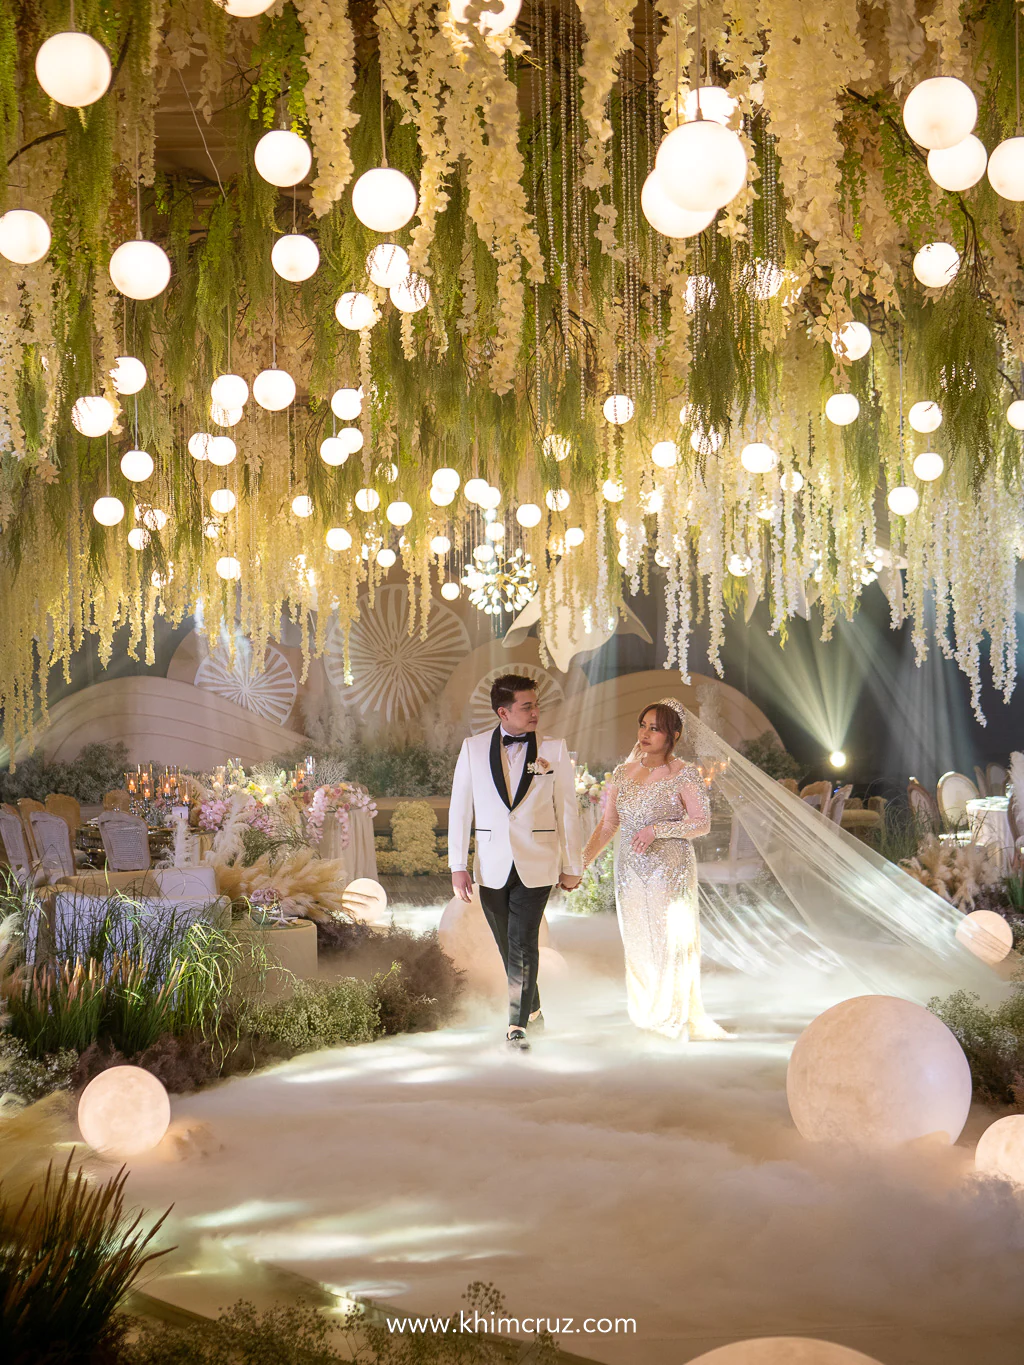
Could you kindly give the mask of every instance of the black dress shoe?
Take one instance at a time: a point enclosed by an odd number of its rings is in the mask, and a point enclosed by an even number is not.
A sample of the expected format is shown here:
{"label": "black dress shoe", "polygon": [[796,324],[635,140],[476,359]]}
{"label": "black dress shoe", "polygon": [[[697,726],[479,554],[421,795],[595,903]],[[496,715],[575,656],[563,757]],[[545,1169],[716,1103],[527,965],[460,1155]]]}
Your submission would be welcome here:
{"label": "black dress shoe", "polygon": [[530,1044],[527,1039],[525,1030],[518,1027],[510,1029],[506,1037],[506,1045],[511,1051],[525,1052],[530,1050]]}

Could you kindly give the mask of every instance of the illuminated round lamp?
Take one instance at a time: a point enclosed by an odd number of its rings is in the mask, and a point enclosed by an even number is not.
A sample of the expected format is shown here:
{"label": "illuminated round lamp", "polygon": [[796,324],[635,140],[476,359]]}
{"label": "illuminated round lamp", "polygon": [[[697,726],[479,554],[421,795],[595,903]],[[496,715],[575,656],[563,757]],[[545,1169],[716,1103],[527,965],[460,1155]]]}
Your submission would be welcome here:
{"label": "illuminated round lamp", "polygon": [[525,528],[532,528],[539,524],[543,516],[542,509],[535,503],[525,503],[518,507],[515,514],[517,522]]}
{"label": "illuminated round lamp", "polygon": [[483,510],[488,511],[495,510],[501,502],[501,491],[496,487],[488,485],[484,492],[479,495],[477,499],[477,503]]}
{"label": "illuminated round lamp", "polygon": [[400,500],[389,503],[385,511],[385,517],[390,524],[396,527],[406,526],[413,519],[413,507],[407,502]]}
{"label": "illuminated round lamp", "polygon": [[290,405],[296,394],[295,382],[289,373],[281,369],[271,368],[260,372],[254,379],[252,388],[253,398],[258,405],[268,411],[280,411]]}
{"label": "illuminated round lamp", "polygon": [[326,532],[325,541],[328,549],[337,552],[344,551],[351,548],[353,542],[351,534],[344,528],[332,527]]}
{"label": "illuminated round lamp", "polygon": [[129,450],[121,457],[120,464],[121,471],[125,478],[132,482],[141,483],[152,475],[154,468],[153,458],[146,452],[142,450]]}
{"label": "illuminated round lamp", "polygon": [[447,536],[441,535],[437,535],[432,538],[430,542],[430,549],[432,553],[439,556],[448,553],[451,548],[451,541]]}
{"label": "illuminated round lamp", "polygon": [[112,70],[107,52],[94,38],[82,32],[72,31],[54,34],[42,44],[35,57],[35,72],[41,88],[54,101],[67,107],[81,108],[93,104],[105,94],[110,85]]}
{"label": "illuminated round lamp", "polygon": [[171,269],[170,261],[163,249],[155,243],[143,240],[134,240],[124,243],[115,250],[109,262],[109,275],[116,289],[124,295],[135,300],[149,300],[160,294],[166,287],[170,279]]}
{"label": "illuminated round lamp", "polygon": [[289,130],[271,130],[261,137],[254,150],[254,162],[259,175],[269,183],[282,188],[297,185],[309,172],[312,162],[312,154],[309,146],[299,134]]}
{"label": "illuminated round lamp", "polygon": [[927,161],[928,173],[936,184],[949,192],[962,192],[974,186],[985,173],[988,157],[984,144],[972,133],[949,148],[929,150]]}
{"label": "illuminated round lamp", "polygon": [[463,491],[466,500],[472,503],[478,503],[480,498],[484,495],[489,487],[487,481],[478,477],[469,479],[464,486]]}
{"label": "illuminated round lamp", "polygon": [[134,357],[117,357],[116,366],[110,373],[115,390],[122,395],[129,395],[137,393],[144,387],[147,377],[147,372],[144,363]]}
{"label": "illuminated round lamp", "polygon": [[[521,9],[521,0],[494,0],[498,8],[490,6],[477,11],[475,26],[482,35],[495,35],[504,32],[515,24]],[[449,11],[452,24],[458,27],[466,24],[469,10],[469,0],[450,0]]]}
{"label": "illuminated round lamp", "polygon": [[455,493],[441,488],[436,485],[432,485],[429,494],[430,499],[433,504],[440,507],[445,507],[450,505],[454,501]]}
{"label": "illuminated round lamp", "polygon": [[219,467],[226,467],[233,462],[237,454],[237,448],[235,443],[230,437],[219,435],[211,438],[207,450],[207,458],[212,465]]}
{"label": "illuminated round lamp", "polygon": [[242,409],[249,398],[249,387],[244,378],[236,374],[230,373],[220,375],[213,380],[210,389],[212,402],[220,407],[230,409]]}
{"label": "illuminated round lamp", "polygon": [[1008,406],[1006,414],[1006,419],[1009,425],[1017,430],[1024,430],[1024,400],[1015,400]]}
{"label": "illuminated round lamp", "polygon": [[380,568],[387,569],[393,567],[397,560],[397,556],[394,550],[387,547],[382,547],[376,554],[376,562]]}
{"label": "illuminated round lamp", "polygon": [[915,142],[930,150],[941,150],[953,147],[960,143],[973,131],[977,118],[977,104],[974,94],[966,84],[953,77],[941,76],[923,80],[910,91],[904,103],[902,114],[906,131]]}
{"label": "illuminated round lamp", "polygon": [[100,498],[95,502],[92,509],[94,518],[98,523],[104,526],[114,526],[123,520],[125,513],[124,504],[117,498],[109,495]]}
{"label": "illuminated round lamp", "polygon": [[684,105],[686,120],[691,122],[701,118],[727,126],[737,107],[737,102],[725,89],[715,86],[701,86],[690,90],[686,97]]}
{"label": "illuminated round lamp", "polygon": [[447,581],[440,586],[440,595],[447,601],[455,601],[460,595],[460,589],[459,584],[453,581]]}
{"label": "illuminated round lamp", "polygon": [[425,278],[413,272],[409,272],[404,279],[389,289],[389,297],[396,308],[405,313],[412,314],[422,310],[429,302],[431,295],[429,285]]}
{"label": "illuminated round lamp", "polygon": [[395,482],[398,477],[398,466],[393,462],[386,462],[379,465],[375,472],[378,476],[383,478],[385,482],[391,483]]}
{"label": "illuminated round lamp", "polygon": [[880,1365],[877,1360],[851,1348],[806,1337],[773,1337],[748,1339],[715,1349],[690,1361],[690,1365]]}
{"label": "illuminated round lamp", "polygon": [[332,411],[341,421],[352,421],[360,416],[362,409],[362,394],[360,389],[348,387],[339,389],[332,395],[331,402]]}
{"label": "illuminated round lamp", "polygon": [[617,394],[608,397],[603,403],[603,415],[608,422],[613,425],[624,425],[632,419],[635,411],[634,401],[626,395]]}
{"label": "illuminated round lamp", "polygon": [[805,481],[803,475],[799,471],[794,469],[782,474],[780,481],[780,485],[783,491],[787,492],[798,493],[803,487]]}
{"label": "illuminated round lamp", "polygon": [[375,232],[388,233],[400,230],[413,218],[417,209],[417,192],[411,180],[396,168],[380,167],[367,171],[356,180],[352,192],[352,208],[357,219],[366,227]]}
{"label": "illuminated round lamp", "polygon": [[696,213],[714,211],[725,206],[744,188],[747,176],[747,154],[737,133],[712,120],[703,119],[680,124],[665,137],[658,149],[655,162],[661,185],[668,197],[680,207]]}
{"label": "illuminated round lamp", "polygon": [[892,488],[888,495],[887,502],[890,511],[896,516],[907,517],[917,510],[920,500],[916,489],[903,485]]}
{"label": "illuminated round lamp", "polygon": [[320,255],[317,244],[305,234],[286,234],[279,238],[272,247],[271,258],[272,267],[281,278],[291,282],[301,282],[311,277],[319,267]]}
{"label": "illuminated round lamp", "polygon": [[379,287],[389,289],[401,283],[409,273],[409,254],[399,245],[392,243],[380,243],[369,252],[366,259],[366,267],[370,280]]}
{"label": "illuminated round lamp", "polygon": [[980,1173],[1009,1180],[1019,1185],[1024,1185],[1024,1114],[1012,1114],[997,1120],[986,1129],[979,1140],[976,1150],[975,1166]]}
{"label": "illuminated round lamp", "polygon": [[327,437],[321,442],[319,450],[320,457],[325,464],[332,467],[342,466],[349,457],[349,452],[344,443],[337,437]]}
{"label": "illuminated round lamp", "polygon": [[502,522],[495,521],[488,524],[485,528],[485,536],[489,541],[496,542],[502,542],[505,537],[505,528]]}
{"label": "illuminated round lamp", "polygon": [[664,496],[661,489],[655,488],[643,495],[642,500],[642,504],[645,515],[649,515],[656,516],[664,509]]}
{"label": "illuminated round lamp", "polygon": [[916,253],[913,263],[913,273],[920,283],[929,288],[942,288],[952,282],[958,272],[960,264],[960,255],[951,244],[943,242],[928,243]]}
{"label": "illuminated round lamp", "polygon": [[769,521],[773,519],[777,511],[777,507],[775,503],[764,498],[759,504],[755,513],[756,517],[764,521]]}
{"label": "illuminated round lamp", "polygon": [[926,1137],[955,1142],[963,1128],[970,1109],[972,1086],[970,1068],[959,1043],[949,1029],[925,1007],[895,996],[869,995],[850,998],[820,1013],[797,1039],[790,1058],[786,1080],[787,1100],[796,1128],[805,1140],[877,1149],[905,1144]]}
{"label": "illuminated round lamp", "polygon": [[912,429],[921,434],[928,434],[936,430],[942,423],[942,413],[939,405],[929,399],[912,404],[908,414],[908,422]]}
{"label": "illuminated round lamp", "polygon": [[222,524],[213,518],[204,519],[203,532],[204,537],[210,540],[214,540],[218,538],[221,533],[222,528]]}
{"label": "illuminated round lamp", "polygon": [[674,467],[678,463],[679,452],[677,444],[673,441],[662,441],[655,444],[652,449],[651,458],[655,466],[665,469]]}
{"label": "illuminated round lamp", "polygon": [[566,510],[570,503],[570,494],[568,490],[563,488],[548,490],[545,494],[545,503],[549,510],[556,512],[562,512]]}
{"label": "illuminated round lamp", "polygon": [[715,453],[722,447],[724,440],[723,435],[713,428],[706,431],[698,427],[692,433],[690,439],[691,448],[697,453],[704,455]]}
{"label": "illuminated round lamp", "polygon": [[657,170],[652,170],[647,177],[641,190],[641,209],[649,224],[663,236],[674,239],[683,239],[702,233],[714,220],[717,210],[702,212],[692,212],[677,205],[666,193]]}
{"label": "illuminated round lamp", "polygon": [[621,547],[616,556],[617,563],[622,567],[627,569],[630,568],[630,555],[628,549]]}
{"label": "illuminated round lamp", "polygon": [[622,502],[625,496],[625,491],[622,485],[614,479],[607,479],[602,486],[602,495],[605,500],[610,503],[618,503]]}
{"label": "illuminated round lamp", "polygon": [[110,431],[115,419],[115,411],[111,403],[104,397],[97,395],[89,395],[77,399],[71,410],[71,420],[76,430],[85,437],[93,438],[103,435]]}
{"label": "illuminated round lamp", "polygon": [[231,512],[236,506],[236,497],[233,491],[229,489],[217,489],[211,493],[209,499],[212,510],[220,515],[225,515]]}
{"label": "illuminated round lamp", "polygon": [[757,474],[765,474],[775,467],[778,461],[778,457],[775,451],[765,443],[759,442],[747,444],[741,451],[740,460],[743,467],[749,472]]}
{"label": "illuminated round lamp", "polygon": [[240,561],[232,556],[223,556],[216,561],[215,569],[218,576],[227,581],[236,581],[240,579],[242,571]]}
{"label": "illuminated round lamp", "polygon": [[[687,314],[694,314],[699,304],[713,309],[718,299],[718,289],[714,282],[708,275],[698,274],[688,278],[684,287],[684,308]],[[681,411],[680,420],[685,424],[689,418],[683,418],[682,411],[688,411],[689,404]]]}
{"label": "illuminated round lamp", "polygon": [[846,766],[847,758],[845,752],[840,749],[835,749],[829,755],[829,763],[835,769],[841,769]]}
{"label": "illuminated round lamp", "polygon": [[313,500],[307,495],[301,494],[295,496],[292,501],[291,506],[292,513],[299,518],[305,519],[312,515],[314,508]]}
{"label": "illuminated round lamp", "polygon": [[238,18],[256,17],[266,12],[274,2],[274,0],[215,0],[215,2],[223,8],[228,15]]}
{"label": "illuminated round lamp", "polygon": [[1006,140],[997,145],[988,160],[988,178],[994,190],[1002,197],[1011,201],[1024,201],[1024,137],[1017,136]]}
{"label": "illuminated round lamp", "polygon": [[244,413],[243,407],[227,407],[213,401],[210,406],[210,415],[212,423],[224,427],[232,427],[242,420]]}
{"label": "illuminated round lamp", "polygon": [[150,1072],[137,1066],[124,1065],[111,1067],[99,1073],[83,1090],[78,1106],[78,1125],[85,1142],[102,1156],[119,1160],[149,1151],[158,1145],[167,1131],[171,1115],[170,1101],[164,1085]]}
{"label": "illuminated round lamp", "polygon": [[828,398],[825,405],[825,416],[833,424],[840,427],[847,426],[858,418],[860,410],[859,401],[855,395],[850,393],[835,393]]}
{"label": "illuminated round lamp", "polygon": [[944,470],[944,461],[942,456],[936,452],[926,451],[918,454],[913,461],[913,470],[915,477],[924,482],[931,482],[937,480],[942,474]]}
{"label": "illuminated round lamp", "polygon": [[368,488],[360,488],[355,495],[354,501],[358,510],[365,513],[370,513],[376,510],[380,504],[379,494],[375,490]]}
{"label": "illuminated round lamp", "polygon": [[13,209],[0,216],[0,256],[15,264],[26,265],[36,263],[45,257],[51,245],[51,234],[49,226],[41,216],[30,210]]}
{"label": "illuminated round lamp", "polygon": [[448,467],[444,467],[435,471],[432,476],[432,485],[440,490],[454,494],[458,490],[461,480],[457,471]]}
{"label": "illuminated round lamp", "polygon": [[839,358],[854,362],[866,355],[871,347],[871,333],[867,326],[857,321],[850,321],[845,323],[832,335],[831,348],[834,354]]}
{"label": "illuminated round lamp", "polygon": [[356,453],[363,448],[364,440],[362,431],[356,427],[346,427],[339,431],[336,438],[341,444],[341,448],[349,455]]}
{"label": "illuminated round lamp", "polygon": [[957,926],[956,937],[959,942],[985,963],[993,966],[1002,961],[1013,948],[1013,934],[1011,926],[1003,916],[993,911],[979,910],[965,915]]}
{"label": "illuminated round lamp", "polygon": [[571,453],[572,448],[570,442],[566,437],[556,434],[549,434],[542,440],[542,448],[545,455],[559,462],[567,458]]}
{"label": "illuminated round lamp", "polygon": [[364,293],[352,291],[341,294],[335,305],[335,315],[339,323],[348,330],[361,331],[373,326],[380,318],[374,302]]}
{"label": "illuminated round lamp", "polygon": [[568,527],[564,536],[564,542],[567,548],[575,548],[583,544],[585,539],[585,534],[582,528],[578,527]]}
{"label": "illuminated round lamp", "polygon": [[781,290],[786,279],[786,273],[773,261],[757,258],[748,264],[744,272],[744,279],[751,296],[755,299],[763,302],[775,297]]}
{"label": "illuminated round lamp", "polygon": [[137,551],[141,551],[149,545],[151,538],[150,533],[145,529],[138,527],[134,527],[127,533],[127,541],[129,546]]}
{"label": "illuminated round lamp", "polygon": [[135,519],[141,522],[148,530],[159,532],[164,529],[168,521],[168,514],[161,509],[153,507],[147,507],[143,509],[136,507],[135,512]]}
{"label": "illuminated round lamp", "polygon": [[730,558],[727,565],[728,572],[735,577],[744,577],[748,575],[752,567],[752,561],[749,555],[745,555],[733,554]]}

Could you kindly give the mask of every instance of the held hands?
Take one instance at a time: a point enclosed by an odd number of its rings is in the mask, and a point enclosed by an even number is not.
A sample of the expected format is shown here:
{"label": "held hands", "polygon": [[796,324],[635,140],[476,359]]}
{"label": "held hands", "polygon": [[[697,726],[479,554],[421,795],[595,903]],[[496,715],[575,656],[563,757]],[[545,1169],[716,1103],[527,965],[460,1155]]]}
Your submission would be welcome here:
{"label": "held hands", "polygon": [[632,851],[636,853],[646,853],[655,837],[654,826],[647,826],[638,831],[631,843]]}
{"label": "held hands", "polygon": [[558,884],[561,889],[567,892],[575,890],[581,883],[583,877],[573,876],[568,874],[562,873],[559,878]]}
{"label": "held hands", "polygon": [[452,872],[452,885],[455,896],[464,902],[468,903],[472,901],[473,891],[472,877],[467,870]]}

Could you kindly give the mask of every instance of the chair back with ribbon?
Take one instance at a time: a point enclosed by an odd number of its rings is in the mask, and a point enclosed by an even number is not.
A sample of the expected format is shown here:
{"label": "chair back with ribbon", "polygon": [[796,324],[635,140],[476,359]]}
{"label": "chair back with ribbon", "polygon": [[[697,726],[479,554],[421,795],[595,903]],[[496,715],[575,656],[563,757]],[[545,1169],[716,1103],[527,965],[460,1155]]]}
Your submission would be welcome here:
{"label": "chair back with ribbon", "polygon": [[149,870],[151,864],[147,827],[145,821],[139,817],[118,811],[107,811],[96,818],[109,869],[117,872]]}
{"label": "chair back with ribbon", "polygon": [[32,880],[32,860],[24,827],[19,814],[14,807],[4,804],[0,811],[0,835],[8,863],[16,879],[24,885]]}
{"label": "chair back with ribbon", "polygon": [[30,812],[29,819],[38,861],[46,871],[51,880],[59,876],[73,876],[75,872],[75,863],[68,826],[62,818],[45,810]]}
{"label": "chair back with ribbon", "polygon": [[975,783],[964,774],[951,770],[940,777],[937,787],[937,802],[940,813],[947,826],[951,828],[963,823],[967,818],[966,802],[978,799],[979,793]]}

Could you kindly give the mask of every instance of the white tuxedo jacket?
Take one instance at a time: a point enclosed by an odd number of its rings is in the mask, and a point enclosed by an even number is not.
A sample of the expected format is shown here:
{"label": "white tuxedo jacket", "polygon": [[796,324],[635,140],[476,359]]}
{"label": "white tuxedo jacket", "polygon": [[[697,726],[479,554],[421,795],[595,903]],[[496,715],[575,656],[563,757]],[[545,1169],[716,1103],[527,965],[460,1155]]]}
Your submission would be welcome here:
{"label": "white tuxedo jacket", "polygon": [[[525,887],[553,886],[562,873],[577,877],[582,874],[582,842],[573,771],[564,740],[528,736],[522,774],[516,791],[510,799],[501,757],[501,726],[464,740],[453,779],[448,830],[449,866],[454,871],[467,869],[471,827],[475,824],[476,844],[475,882],[491,889],[505,886],[514,864]],[[548,765],[546,773],[530,773],[530,765],[539,761]]]}

